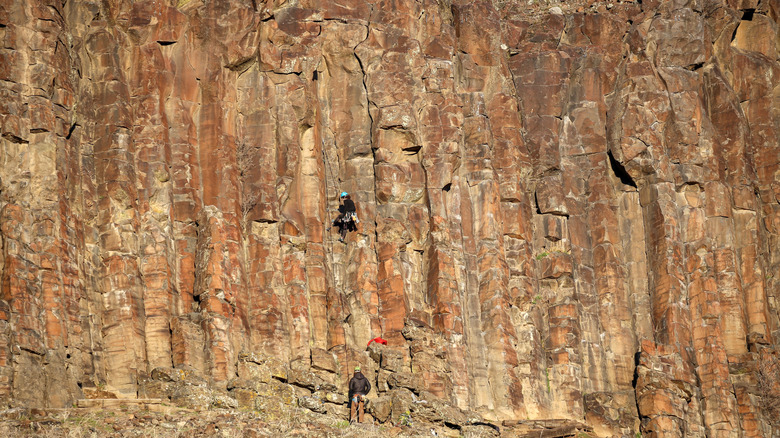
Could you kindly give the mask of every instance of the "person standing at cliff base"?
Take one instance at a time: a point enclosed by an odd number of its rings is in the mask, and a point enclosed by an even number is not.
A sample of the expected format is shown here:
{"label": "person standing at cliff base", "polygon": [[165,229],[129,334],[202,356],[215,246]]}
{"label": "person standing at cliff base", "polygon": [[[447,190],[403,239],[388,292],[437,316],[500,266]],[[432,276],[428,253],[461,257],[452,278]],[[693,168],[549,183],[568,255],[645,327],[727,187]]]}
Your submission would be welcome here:
{"label": "person standing at cliff base", "polygon": [[355,373],[349,383],[350,416],[350,423],[354,422],[357,418],[357,423],[363,423],[363,418],[364,410],[365,396],[370,392],[371,388],[370,382],[366,378],[361,372],[361,368],[359,365],[354,368]]}

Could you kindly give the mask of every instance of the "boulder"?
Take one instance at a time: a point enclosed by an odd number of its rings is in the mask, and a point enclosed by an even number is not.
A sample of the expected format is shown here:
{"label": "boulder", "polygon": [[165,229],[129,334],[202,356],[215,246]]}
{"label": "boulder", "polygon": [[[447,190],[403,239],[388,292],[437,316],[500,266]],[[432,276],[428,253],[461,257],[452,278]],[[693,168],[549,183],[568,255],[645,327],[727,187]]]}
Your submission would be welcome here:
{"label": "boulder", "polygon": [[322,401],[320,398],[313,396],[306,396],[298,398],[298,406],[319,413],[326,413],[326,410]]}
{"label": "boulder", "polygon": [[210,408],[212,404],[213,397],[211,389],[204,386],[182,385],[177,385],[171,392],[170,399],[173,404],[180,407],[192,409],[206,410]]}
{"label": "boulder", "polygon": [[375,419],[381,423],[385,422],[389,419],[393,406],[393,398],[390,396],[383,396],[372,399],[367,409]]}
{"label": "boulder", "polygon": [[239,407],[239,402],[233,397],[227,395],[221,394],[213,394],[211,400],[211,407],[219,409],[234,409]]}

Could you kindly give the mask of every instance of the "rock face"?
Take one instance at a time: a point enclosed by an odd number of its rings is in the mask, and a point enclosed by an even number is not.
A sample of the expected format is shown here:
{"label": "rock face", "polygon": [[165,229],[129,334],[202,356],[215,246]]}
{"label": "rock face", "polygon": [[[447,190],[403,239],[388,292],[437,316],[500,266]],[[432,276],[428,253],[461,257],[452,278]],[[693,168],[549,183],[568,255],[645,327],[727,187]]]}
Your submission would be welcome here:
{"label": "rock face", "polygon": [[[0,270],[0,405],[64,407],[96,387],[122,397],[228,390],[245,406],[271,382],[288,382],[301,390],[299,403],[323,410],[339,408],[352,367],[362,363],[379,399],[372,415],[392,418],[399,406],[423,394],[456,416],[481,415],[486,421],[557,418],[585,422],[600,436],[778,436],[780,428],[766,407],[780,386],[771,376],[780,334],[780,76],[777,0],[574,1],[562,3],[486,0],[212,0],[1,0],[0,5]],[[342,190],[350,192],[358,207],[361,227],[341,245],[327,229]],[[177,385],[175,370],[200,376],[204,385]],[[365,350],[366,342],[379,335],[389,346]],[[231,406],[231,402],[204,395],[204,405]]]}

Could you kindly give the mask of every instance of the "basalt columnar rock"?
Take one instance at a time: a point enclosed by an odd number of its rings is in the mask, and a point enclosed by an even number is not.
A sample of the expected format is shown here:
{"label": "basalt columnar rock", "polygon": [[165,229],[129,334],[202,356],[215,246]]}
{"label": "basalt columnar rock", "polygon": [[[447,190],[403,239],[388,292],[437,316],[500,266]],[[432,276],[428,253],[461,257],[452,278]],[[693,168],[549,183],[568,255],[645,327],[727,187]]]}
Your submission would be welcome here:
{"label": "basalt columnar rock", "polygon": [[[0,406],[61,407],[97,392],[123,398],[161,397],[202,408],[252,406],[265,394],[343,416],[346,382],[357,363],[374,384],[372,416],[395,423],[406,413],[464,428],[552,418],[586,425],[598,436],[771,437],[780,433],[771,409],[780,399],[777,350],[780,333],[780,72],[777,0],[572,1],[454,0],[0,0]],[[359,229],[342,245],[328,228],[343,189],[358,205]],[[376,335],[389,345],[365,347]]]}

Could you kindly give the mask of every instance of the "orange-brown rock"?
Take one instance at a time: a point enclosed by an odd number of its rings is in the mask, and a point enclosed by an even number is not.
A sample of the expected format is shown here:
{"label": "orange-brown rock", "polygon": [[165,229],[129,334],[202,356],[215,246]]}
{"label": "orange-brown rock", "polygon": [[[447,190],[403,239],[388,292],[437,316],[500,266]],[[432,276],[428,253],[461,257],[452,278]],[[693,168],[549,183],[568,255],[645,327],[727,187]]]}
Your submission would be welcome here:
{"label": "orange-brown rock", "polygon": [[[258,407],[266,395],[279,394],[277,402],[343,415],[347,380],[358,363],[374,385],[374,419],[397,422],[408,412],[424,421],[493,432],[493,425],[550,419],[587,428],[598,436],[776,437],[780,428],[770,402],[780,380],[770,376],[780,337],[780,63],[778,32],[780,5],[776,0],[628,1],[358,0],[140,0],[0,0],[0,406],[61,407],[97,392],[121,398],[156,397],[190,407]],[[330,228],[341,191],[348,191],[358,206],[359,227],[342,244]],[[365,347],[377,335],[389,343]]]}

